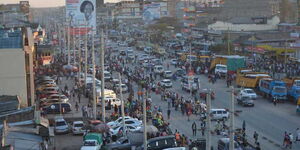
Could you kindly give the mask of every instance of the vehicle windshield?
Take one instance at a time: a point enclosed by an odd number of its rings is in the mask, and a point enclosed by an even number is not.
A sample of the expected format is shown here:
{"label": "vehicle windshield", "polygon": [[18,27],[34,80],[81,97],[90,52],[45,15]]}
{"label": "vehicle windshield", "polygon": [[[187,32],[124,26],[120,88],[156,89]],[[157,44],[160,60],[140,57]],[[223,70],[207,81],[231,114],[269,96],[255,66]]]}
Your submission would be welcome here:
{"label": "vehicle windshield", "polygon": [[288,90],[284,87],[281,87],[277,86],[275,87],[274,88],[274,92],[277,93],[286,93],[287,91]]}
{"label": "vehicle windshield", "polygon": [[96,141],[84,141],[84,146],[96,146]]}
{"label": "vehicle windshield", "polygon": [[81,124],[74,124],[74,127],[83,127],[83,124],[79,123]]}
{"label": "vehicle windshield", "polygon": [[168,80],[166,80],[162,82],[166,83],[170,83],[172,82]]}
{"label": "vehicle windshield", "polygon": [[216,69],[221,70],[227,70],[227,67],[223,66],[216,66]]}
{"label": "vehicle windshield", "polygon": [[245,90],[246,93],[250,94],[254,94],[255,92],[252,90]]}
{"label": "vehicle windshield", "polygon": [[56,122],[56,126],[63,126],[67,124],[63,121],[58,121],[60,122]]}

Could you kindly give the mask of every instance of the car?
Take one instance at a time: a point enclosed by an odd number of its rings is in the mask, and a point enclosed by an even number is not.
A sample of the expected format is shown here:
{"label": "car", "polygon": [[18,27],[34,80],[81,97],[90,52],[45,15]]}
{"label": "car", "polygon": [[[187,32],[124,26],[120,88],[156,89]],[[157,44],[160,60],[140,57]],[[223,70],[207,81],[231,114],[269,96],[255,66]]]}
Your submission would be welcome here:
{"label": "car", "polygon": [[[110,129],[110,134],[113,135],[118,135],[118,133],[123,132],[123,128],[122,123],[118,126]],[[128,131],[132,132],[139,131],[141,128],[141,126],[136,126],[125,124],[126,133]]]}
{"label": "car", "polygon": [[172,71],[167,70],[169,71],[164,71],[164,74],[163,74],[166,79],[170,79],[172,76]]}
{"label": "car", "polygon": [[165,79],[161,81],[160,80],[160,85],[165,88],[171,88],[172,87],[172,83],[170,79]]}
{"label": "car", "polygon": [[70,99],[63,94],[53,94],[51,95],[50,95],[46,98],[41,99],[41,101],[49,100],[50,98],[50,100],[53,99],[57,99],[62,101],[63,102],[68,102],[69,100]]}
{"label": "car", "polygon": [[247,96],[243,96],[239,98],[237,98],[238,105],[239,104],[245,107],[248,106],[253,107],[254,106],[254,102],[252,98]]}
{"label": "car", "polygon": [[69,127],[67,123],[64,119],[65,118],[59,117],[57,118],[55,118],[55,122],[54,127],[55,134],[64,134],[69,133]]}
{"label": "car", "polygon": [[132,144],[128,138],[122,137],[120,138],[115,142],[107,144],[105,147],[106,150],[131,150],[132,145],[133,146],[137,146],[136,145]]}
{"label": "car", "polygon": [[186,71],[183,69],[178,69],[173,73],[177,76],[182,77],[186,75]]}
{"label": "car", "polygon": [[[124,93],[128,92],[128,88],[126,84],[121,84],[121,89],[122,93]],[[114,88],[116,92],[120,92],[120,89],[119,84],[115,84]]]}
{"label": "car", "polygon": [[126,55],[126,51],[125,50],[121,50],[120,53],[121,56],[125,56]]}
{"label": "car", "polygon": [[161,59],[160,59],[155,58],[150,61],[155,65],[162,65],[162,63]]}
{"label": "car", "polygon": [[157,65],[155,66],[154,67],[154,73],[160,74],[164,72],[164,69],[162,65]]}
{"label": "car", "polygon": [[177,59],[171,59],[171,63],[172,65],[176,65],[177,63]]}
{"label": "car", "polygon": [[197,83],[196,83],[192,81],[187,80],[183,80],[181,83],[182,90],[188,91],[188,92],[192,91],[193,92],[198,90],[198,86]]}
{"label": "car", "polygon": [[42,109],[45,113],[50,114],[67,113],[71,111],[71,104],[69,103],[55,103],[42,107]]}
{"label": "car", "polygon": [[84,134],[85,130],[83,129],[84,125],[83,121],[74,121],[72,124],[72,131],[73,135],[80,135]]}
{"label": "car", "polygon": [[[218,145],[217,150],[229,150],[230,148],[229,149],[230,142],[230,138],[222,138],[218,140]],[[239,142],[234,141],[234,150],[241,150],[244,148],[240,148],[242,147],[237,143]]]}
{"label": "car", "polygon": [[[112,127],[112,128],[117,126],[122,123],[122,117],[119,117],[117,120],[113,121],[107,123],[108,126]],[[131,116],[125,116],[124,118],[125,122],[127,120],[133,119],[138,120],[138,119],[130,117]]]}
{"label": "car", "polygon": [[49,87],[46,87],[42,89],[41,88],[41,92],[54,91],[58,91],[59,89],[59,87],[57,86],[53,86]]}
{"label": "car", "polygon": [[236,97],[241,97],[245,96],[253,99],[257,99],[257,95],[253,89],[247,88],[246,89],[242,89],[239,93],[240,94]]}
{"label": "car", "polygon": [[112,77],[110,72],[106,71],[104,71],[104,79],[106,80],[110,80],[111,78]]}
{"label": "car", "polygon": [[[177,143],[174,135],[169,135],[171,136],[163,136],[152,138],[147,141],[147,149],[150,150],[162,150],[168,148],[172,148],[177,147]],[[143,146],[137,148],[137,150],[142,150],[144,149],[144,145],[141,145]]]}
{"label": "car", "polygon": [[229,112],[225,109],[211,109],[210,113],[212,117],[210,118],[213,120],[227,120],[229,117]]}

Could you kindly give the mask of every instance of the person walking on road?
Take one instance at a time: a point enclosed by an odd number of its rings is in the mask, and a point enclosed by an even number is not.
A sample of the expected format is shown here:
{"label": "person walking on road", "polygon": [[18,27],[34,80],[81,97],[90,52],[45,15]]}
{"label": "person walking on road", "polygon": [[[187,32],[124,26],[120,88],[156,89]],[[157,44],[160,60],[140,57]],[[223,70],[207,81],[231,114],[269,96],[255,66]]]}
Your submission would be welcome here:
{"label": "person walking on road", "polygon": [[168,108],[167,113],[168,119],[170,119],[170,115],[171,111],[170,108]]}
{"label": "person walking on road", "polygon": [[75,105],[76,111],[78,111],[79,107],[78,103],[77,101]]}
{"label": "person walking on road", "polygon": [[192,128],[193,136],[196,136],[197,128],[197,124],[196,126],[195,120],[192,125]]}
{"label": "person walking on road", "polygon": [[255,130],[253,136],[253,137],[255,141],[255,143],[259,143],[257,142],[258,140],[258,134]]}

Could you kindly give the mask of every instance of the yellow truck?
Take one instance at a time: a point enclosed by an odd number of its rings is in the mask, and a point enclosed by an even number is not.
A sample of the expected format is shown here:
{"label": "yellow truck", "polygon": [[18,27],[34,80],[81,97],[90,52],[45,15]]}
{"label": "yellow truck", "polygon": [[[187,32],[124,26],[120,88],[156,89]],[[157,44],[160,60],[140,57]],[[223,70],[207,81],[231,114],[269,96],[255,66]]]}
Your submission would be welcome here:
{"label": "yellow truck", "polygon": [[236,84],[238,87],[255,88],[258,86],[260,79],[265,78],[271,78],[271,76],[266,73],[260,72],[253,72],[250,70],[239,70],[237,74],[236,80]]}
{"label": "yellow truck", "polygon": [[215,69],[217,65],[225,65],[229,73],[235,73],[237,70],[245,67],[245,58],[244,56],[234,55],[216,55],[215,57],[214,55],[211,61],[210,70],[211,70]]}

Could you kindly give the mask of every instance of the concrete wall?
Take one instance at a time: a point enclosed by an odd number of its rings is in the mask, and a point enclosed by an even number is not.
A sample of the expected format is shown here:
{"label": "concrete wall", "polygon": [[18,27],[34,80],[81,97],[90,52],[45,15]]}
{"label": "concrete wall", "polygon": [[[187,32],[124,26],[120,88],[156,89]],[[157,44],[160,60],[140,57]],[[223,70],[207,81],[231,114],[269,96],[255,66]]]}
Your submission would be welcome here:
{"label": "concrete wall", "polygon": [[208,25],[208,29],[215,30],[228,30],[228,29],[232,31],[253,31],[270,30],[275,30],[277,29],[277,25],[281,22],[280,21],[279,17],[275,16],[271,19],[268,19],[267,24],[233,24],[228,22],[218,21],[215,23]]}
{"label": "concrete wall", "polygon": [[27,106],[27,91],[26,82],[25,61],[25,52],[21,49],[0,49],[0,95],[16,95],[20,97],[21,101],[21,106],[23,107]]}

